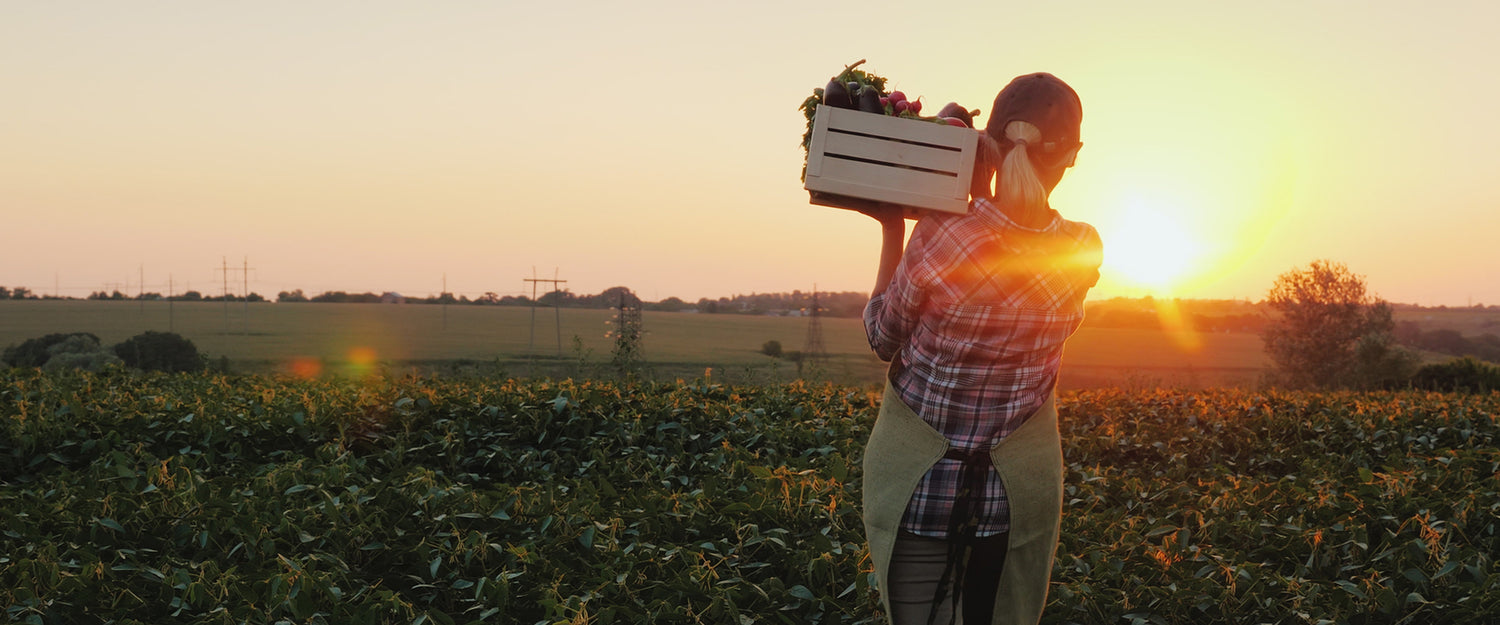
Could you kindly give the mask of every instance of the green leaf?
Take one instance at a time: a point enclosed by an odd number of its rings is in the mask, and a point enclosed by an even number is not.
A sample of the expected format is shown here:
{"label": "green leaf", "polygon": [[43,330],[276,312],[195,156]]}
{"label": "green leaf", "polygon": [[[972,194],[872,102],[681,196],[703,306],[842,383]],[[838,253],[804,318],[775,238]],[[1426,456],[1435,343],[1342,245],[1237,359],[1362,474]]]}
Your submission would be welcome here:
{"label": "green leaf", "polygon": [[1363,600],[1368,600],[1367,594],[1356,584],[1347,580],[1338,580],[1334,583],[1347,592]]}
{"label": "green leaf", "polygon": [[1403,571],[1403,576],[1414,583],[1420,585],[1427,583],[1427,579],[1421,570],[1414,568],[1409,568]]}
{"label": "green leaf", "polygon": [[799,584],[788,589],[789,594],[795,597],[806,600],[811,600],[815,599],[815,594],[804,586]]}
{"label": "green leaf", "polygon": [[97,521],[98,523],[106,528],[117,532],[124,533],[125,529],[123,526],[114,520],[109,518],[102,518]]}
{"label": "green leaf", "polygon": [[580,545],[581,545],[586,549],[591,549],[596,529],[592,526],[585,529],[577,539]]}
{"label": "green leaf", "polygon": [[1458,560],[1454,559],[1450,559],[1431,577],[1434,581],[1456,571],[1462,566]]}

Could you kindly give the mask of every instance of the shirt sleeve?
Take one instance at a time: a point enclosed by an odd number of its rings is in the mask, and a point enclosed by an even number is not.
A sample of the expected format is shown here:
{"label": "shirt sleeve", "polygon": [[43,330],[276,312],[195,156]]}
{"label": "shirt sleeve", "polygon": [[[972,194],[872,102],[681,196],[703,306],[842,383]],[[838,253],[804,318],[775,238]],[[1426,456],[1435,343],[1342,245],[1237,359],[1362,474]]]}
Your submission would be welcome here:
{"label": "shirt sleeve", "polygon": [[912,234],[890,284],[885,292],[871,298],[865,309],[863,318],[869,344],[879,358],[889,363],[907,342],[916,326],[925,297],[923,288],[924,280],[923,276],[928,273],[927,233],[921,221]]}

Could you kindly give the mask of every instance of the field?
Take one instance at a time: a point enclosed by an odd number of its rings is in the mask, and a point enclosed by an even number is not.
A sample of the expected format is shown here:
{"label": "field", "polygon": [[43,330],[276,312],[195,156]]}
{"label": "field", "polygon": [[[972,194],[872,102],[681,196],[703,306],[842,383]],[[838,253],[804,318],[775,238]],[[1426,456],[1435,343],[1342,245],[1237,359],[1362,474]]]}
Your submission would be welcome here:
{"label": "field", "polygon": [[[55,332],[93,332],[110,345],[147,330],[174,331],[187,337],[212,358],[228,358],[233,371],[270,373],[290,371],[300,363],[331,371],[379,367],[430,372],[477,371],[524,376],[577,377],[608,363],[611,345],[605,334],[611,314],[606,310],[429,305],[220,303],[195,302],[45,301],[0,301],[0,347]],[[1250,387],[1257,383],[1267,362],[1258,335],[1241,333],[1185,333],[1176,335],[1154,330],[1083,328],[1067,345],[1062,388],[1086,388],[1103,386]],[[776,339],[790,352],[804,348],[810,323],[807,318],[650,312],[643,314],[645,358],[658,378],[695,377],[712,367],[718,376],[737,381],[787,381],[797,378],[797,365],[760,354],[761,345]],[[804,376],[853,384],[878,384],[884,367],[870,354],[858,319],[823,318],[823,337],[830,359],[803,371]]]}
{"label": "field", "polygon": [[[597,623],[880,623],[860,524],[861,450],[876,411],[873,390],[822,383],[728,385],[702,378],[669,383],[382,377],[303,380],[254,376],[55,373],[0,370],[0,603],[12,623]],[[1059,402],[1066,469],[1063,526],[1044,623],[1491,623],[1500,613],[1500,423],[1500,393],[1472,396],[1419,393],[1291,393],[1243,391],[1098,390],[1065,392]]]}

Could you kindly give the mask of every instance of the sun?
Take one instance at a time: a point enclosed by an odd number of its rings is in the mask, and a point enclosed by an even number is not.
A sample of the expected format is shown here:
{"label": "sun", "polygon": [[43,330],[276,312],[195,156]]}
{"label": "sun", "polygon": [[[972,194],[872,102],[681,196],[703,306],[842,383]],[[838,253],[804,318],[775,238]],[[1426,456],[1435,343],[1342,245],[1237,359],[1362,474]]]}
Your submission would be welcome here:
{"label": "sun", "polygon": [[1137,199],[1126,202],[1109,225],[1101,228],[1105,246],[1103,271],[1133,286],[1158,295],[1169,295],[1187,277],[1196,271],[1203,255],[1203,249],[1199,239],[1191,234],[1181,219],[1174,219],[1170,208],[1160,203]]}

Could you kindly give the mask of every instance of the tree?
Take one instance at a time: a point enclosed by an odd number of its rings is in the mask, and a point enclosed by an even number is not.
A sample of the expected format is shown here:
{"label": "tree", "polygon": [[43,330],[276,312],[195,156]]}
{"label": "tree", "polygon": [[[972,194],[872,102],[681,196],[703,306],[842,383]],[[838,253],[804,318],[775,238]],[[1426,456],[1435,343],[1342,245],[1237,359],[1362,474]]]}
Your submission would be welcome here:
{"label": "tree", "polygon": [[1364,387],[1393,384],[1415,364],[1414,356],[1394,344],[1395,325],[1389,304],[1368,294],[1363,277],[1352,273],[1344,264],[1318,259],[1304,269],[1295,269],[1278,276],[1268,295],[1267,304],[1279,315],[1265,326],[1262,335],[1266,350],[1277,369],[1277,382],[1296,388]]}
{"label": "tree", "polygon": [[196,371],[204,368],[204,361],[192,341],[174,333],[148,331],[125,340],[114,346],[114,352],[127,366],[148,370],[173,372],[180,371]]}

